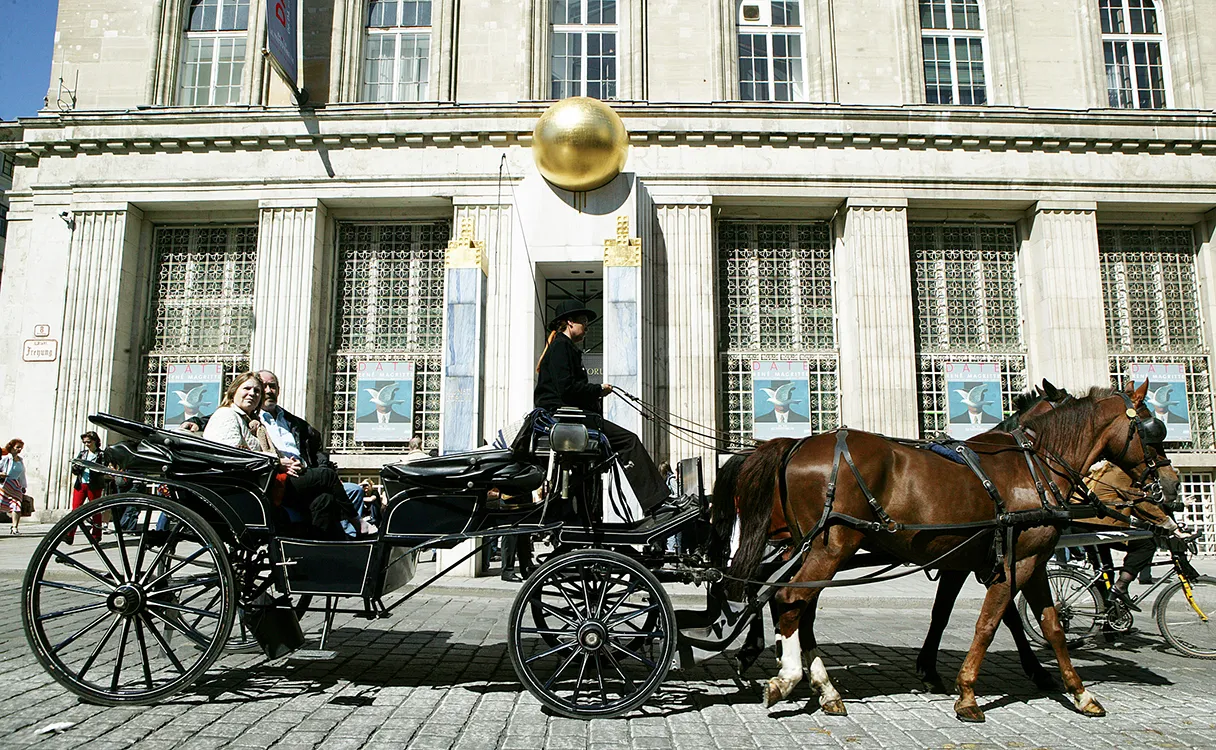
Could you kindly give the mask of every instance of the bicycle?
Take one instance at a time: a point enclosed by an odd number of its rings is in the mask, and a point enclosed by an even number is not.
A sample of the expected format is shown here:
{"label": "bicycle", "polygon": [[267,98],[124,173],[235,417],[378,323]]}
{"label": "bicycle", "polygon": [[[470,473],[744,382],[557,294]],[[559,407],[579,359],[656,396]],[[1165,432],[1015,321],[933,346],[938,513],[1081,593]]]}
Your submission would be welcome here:
{"label": "bicycle", "polygon": [[[1158,629],[1165,640],[1185,656],[1206,659],[1216,659],[1216,584],[1216,579],[1201,575],[1189,564],[1188,549],[1197,552],[1197,541],[1158,537],[1158,545],[1171,553],[1170,561],[1152,563],[1152,567],[1170,566],[1169,572],[1155,577],[1149,586],[1130,599],[1138,607],[1157,592],[1152,608]],[[1111,582],[1115,579],[1113,566],[1108,564],[1086,565],[1063,563],[1050,566],[1046,574],[1060,624],[1070,645],[1087,641],[1102,633],[1127,633],[1133,628],[1134,612],[1110,593]],[[1049,646],[1024,596],[1018,595],[1018,615],[1030,640],[1040,646]]]}

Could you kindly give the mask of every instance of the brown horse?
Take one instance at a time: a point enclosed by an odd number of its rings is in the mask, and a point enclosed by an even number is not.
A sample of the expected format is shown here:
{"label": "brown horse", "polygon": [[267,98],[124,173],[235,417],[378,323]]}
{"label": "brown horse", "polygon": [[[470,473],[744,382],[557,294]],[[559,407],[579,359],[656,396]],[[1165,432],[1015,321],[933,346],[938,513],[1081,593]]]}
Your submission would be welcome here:
{"label": "brown horse", "polygon": [[[1070,496],[1082,469],[1105,457],[1132,475],[1141,486],[1152,482],[1169,501],[1177,496],[1178,478],[1161,451],[1164,429],[1141,405],[1147,385],[1129,393],[1101,389],[1026,421],[1025,446],[1008,434],[988,433],[969,441],[1004,506],[1001,514],[972,471],[923,450],[860,431],[830,433],[802,441],[774,440],[760,446],[739,472],[740,546],[728,573],[736,580],[753,580],[772,526],[788,525],[797,540],[808,541],[799,571],[778,593],[781,670],[765,687],[767,704],[786,698],[803,676],[801,642],[806,642],[812,682],[827,713],[846,712],[815,647],[812,613],[819,589],[797,585],[828,580],[862,545],[912,563],[975,573],[991,580],[972,645],[957,678],[956,712],[962,720],[983,721],[973,688],[996,626],[1011,600],[1013,582],[1022,587],[1056,653],[1062,677],[1078,709],[1086,715],[1105,715],[1099,703],[1085,690],[1069,658],[1047,586],[1044,567],[1053,550],[1063,509],[1044,488],[1053,478],[1061,497]],[[1009,537],[1008,551],[998,569],[994,537],[998,532]],[[774,506],[781,510],[781,518],[773,519]],[[842,465],[840,444],[848,454]],[[719,516],[714,525],[730,523]]]}

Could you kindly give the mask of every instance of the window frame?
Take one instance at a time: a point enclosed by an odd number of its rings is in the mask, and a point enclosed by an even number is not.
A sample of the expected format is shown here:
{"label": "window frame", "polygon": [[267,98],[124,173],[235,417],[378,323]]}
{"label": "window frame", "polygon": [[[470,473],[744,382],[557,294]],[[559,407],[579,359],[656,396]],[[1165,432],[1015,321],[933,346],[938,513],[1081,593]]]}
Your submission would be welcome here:
{"label": "window frame", "polygon": [[[258,55],[252,54],[252,50],[260,49],[258,31],[264,29],[263,4],[257,0],[249,0],[245,30],[213,31],[190,31],[189,26],[191,0],[168,0],[162,7],[161,24],[162,34],[152,92],[153,104],[182,107],[203,107],[247,105],[261,100],[262,84],[267,63]],[[244,52],[236,97],[223,104],[207,104],[185,103],[185,76],[186,56],[191,39],[244,39]],[[214,100],[215,78],[218,73],[216,58],[217,52],[213,51],[211,62],[211,81],[207,89],[210,99]],[[234,0],[220,0],[217,18],[222,18],[222,6],[236,4]]]}
{"label": "window frame", "polygon": [[[367,0],[363,5],[363,35],[359,58],[359,101],[371,103],[389,103],[431,101],[431,90],[434,47],[435,17],[437,2],[433,0],[426,0],[428,7],[428,24],[409,26],[403,24],[404,0],[396,0],[396,24],[389,26],[371,26],[372,0]],[[367,56],[374,38],[382,40],[392,36],[394,53],[391,58],[380,58],[393,60],[393,80],[389,83],[393,96],[387,99],[377,98],[372,95],[371,87],[387,85],[382,83],[372,84],[369,79],[368,70],[370,61]],[[426,51],[421,55],[416,55],[411,59],[416,71],[420,65],[421,70],[413,83],[405,84],[401,81],[403,69],[401,49],[407,37],[412,38],[415,45],[424,38],[426,42]],[[403,84],[417,90],[415,98],[399,97]]]}
{"label": "window frame", "polygon": [[[804,102],[809,100],[808,71],[809,67],[806,19],[806,8],[803,0],[785,0],[786,4],[793,2],[798,10],[798,25],[777,26],[772,23],[772,5],[776,0],[762,0],[769,4],[769,24],[745,25],[741,24],[741,7],[747,0],[734,0],[734,54],[736,68],[735,95],[739,101],[760,102]],[[743,89],[746,84],[759,85],[755,80],[744,82],[743,73],[742,38],[744,34],[764,38],[766,47],[765,54],[767,77],[764,84],[768,89],[768,96],[764,98],[746,98]],[[797,85],[790,81],[785,82],[791,89],[791,98],[776,98],[778,84],[775,78],[775,59],[797,60],[799,65],[799,76]],[[800,48],[797,58],[787,56],[775,58],[773,36],[796,37]],[[760,59],[754,55],[749,59]]]}
{"label": "window frame", "polygon": [[[1098,18],[1100,69],[1105,96],[1103,100],[1104,106],[1115,109],[1155,110],[1173,108],[1171,68],[1169,61],[1169,50],[1166,20],[1167,10],[1159,0],[1098,0]],[[1161,106],[1140,107],[1140,95],[1142,90],[1137,81],[1136,44],[1157,44],[1161,70]],[[1152,5],[1158,32],[1153,33],[1128,31],[1123,32],[1105,31],[1104,24],[1110,6],[1102,7],[1104,3],[1117,3],[1125,21],[1125,28],[1131,29],[1132,2],[1141,3],[1139,10],[1143,11],[1143,3]],[[1107,59],[1107,45],[1125,44],[1127,51],[1129,95],[1127,106],[1111,102],[1112,89]],[[1120,88],[1112,90],[1120,93],[1125,90]]]}
{"label": "window frame", "polygon": [[[548,68],[546,98],[552,100],[575,96],[592,96],[588,91],[590,84],[588,77],[589,39],[591,35],[612,34],[614,40],[612,58],[613,70],[612,83],[613,93],[608,97],[593,97],[606,101],[620,100],[621,87],[621,38],[622,2],[618,0],[614,3],[615,19],[611,24],[593,24],[586,21],[589,0],[565,0],[579,4],[582,23],[555,23],[553,17],[549,18],[547,35],[548,45],[547,54]],[[578,54],[580,70],[577,90],[567,92],[560,96],[554,95],[555,51],[555,41],[559,34],[577,36],[580,48]],[[600,78],[599,83],[603,86],[606,79]],[[567,79],[562,79],[570,83],[576,83]],[[600,59],[607,59],[601,54]]]}
{"label": "window frame", "polygon": [[[918,46],[922,84],[920,93],[926,103],[938,106],[989,106],[992,101],[993,68],[991,64],[988,34],[990,27],[988,9],[984,0],[974,0],[978,13],[980,29],[955,28],[954,3],[964,3],[968,0],[927,0],[931,4],[943,4],[946,23],[945,28],[928,28],[924,26],[921,5],[925,0],[916,0],[916,20],[919,31]],[[959,80],[958,40],[978,40],[980,45],[984,101],[980,103],[962,103]],[[947,39],[948,63],[951,77],[950,86],[951,102],[930,101],[929,92],[930,85],[926,71],[925,42],[930,39]],[[942,88],[940,82],[933,85],[937,90]],[[969,88],[976,89],[973,83]]]}

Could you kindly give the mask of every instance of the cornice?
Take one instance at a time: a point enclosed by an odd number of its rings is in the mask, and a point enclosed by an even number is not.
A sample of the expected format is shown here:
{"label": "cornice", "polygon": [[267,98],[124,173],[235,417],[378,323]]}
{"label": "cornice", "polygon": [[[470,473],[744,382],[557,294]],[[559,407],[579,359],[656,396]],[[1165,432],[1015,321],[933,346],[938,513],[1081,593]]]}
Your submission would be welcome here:
{"label": "cornice", "polygon": [[[736,103],[678,105],[614,102],[630,133],[630,143],[639,146],[814,148],[943,151],[1216,155],[1216,114],[1207,111],[1041,110],[1006,108],[877,107],[846,105],[759,105]],[[304,111],[286,108],[147,109],[107,112],[75,112],[20,120],[22,139],[5,146],[26,164],[48,157],[105,154],[416,148],[459,148],[530,146],[532,127],[549,102],[527,102],[518,104],[452,105],[339,105]]]}

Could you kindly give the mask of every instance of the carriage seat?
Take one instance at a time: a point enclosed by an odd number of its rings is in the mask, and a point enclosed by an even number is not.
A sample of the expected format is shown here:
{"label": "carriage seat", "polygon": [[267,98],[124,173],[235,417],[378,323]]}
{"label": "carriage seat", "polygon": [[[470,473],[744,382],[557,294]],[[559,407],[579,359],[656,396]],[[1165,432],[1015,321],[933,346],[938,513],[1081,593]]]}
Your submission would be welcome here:
{"label": "carriage seat", "polygon": [[393,480],[437,490],[461,491],[477,487],[494,488],[507,495],[516,495],[530,492],[540,486],[544,478],[541,469],[534,465],[517,462],[509,449],[455,454],[420,460],[409,463],[385,465],[381,473],[384,480]]}

